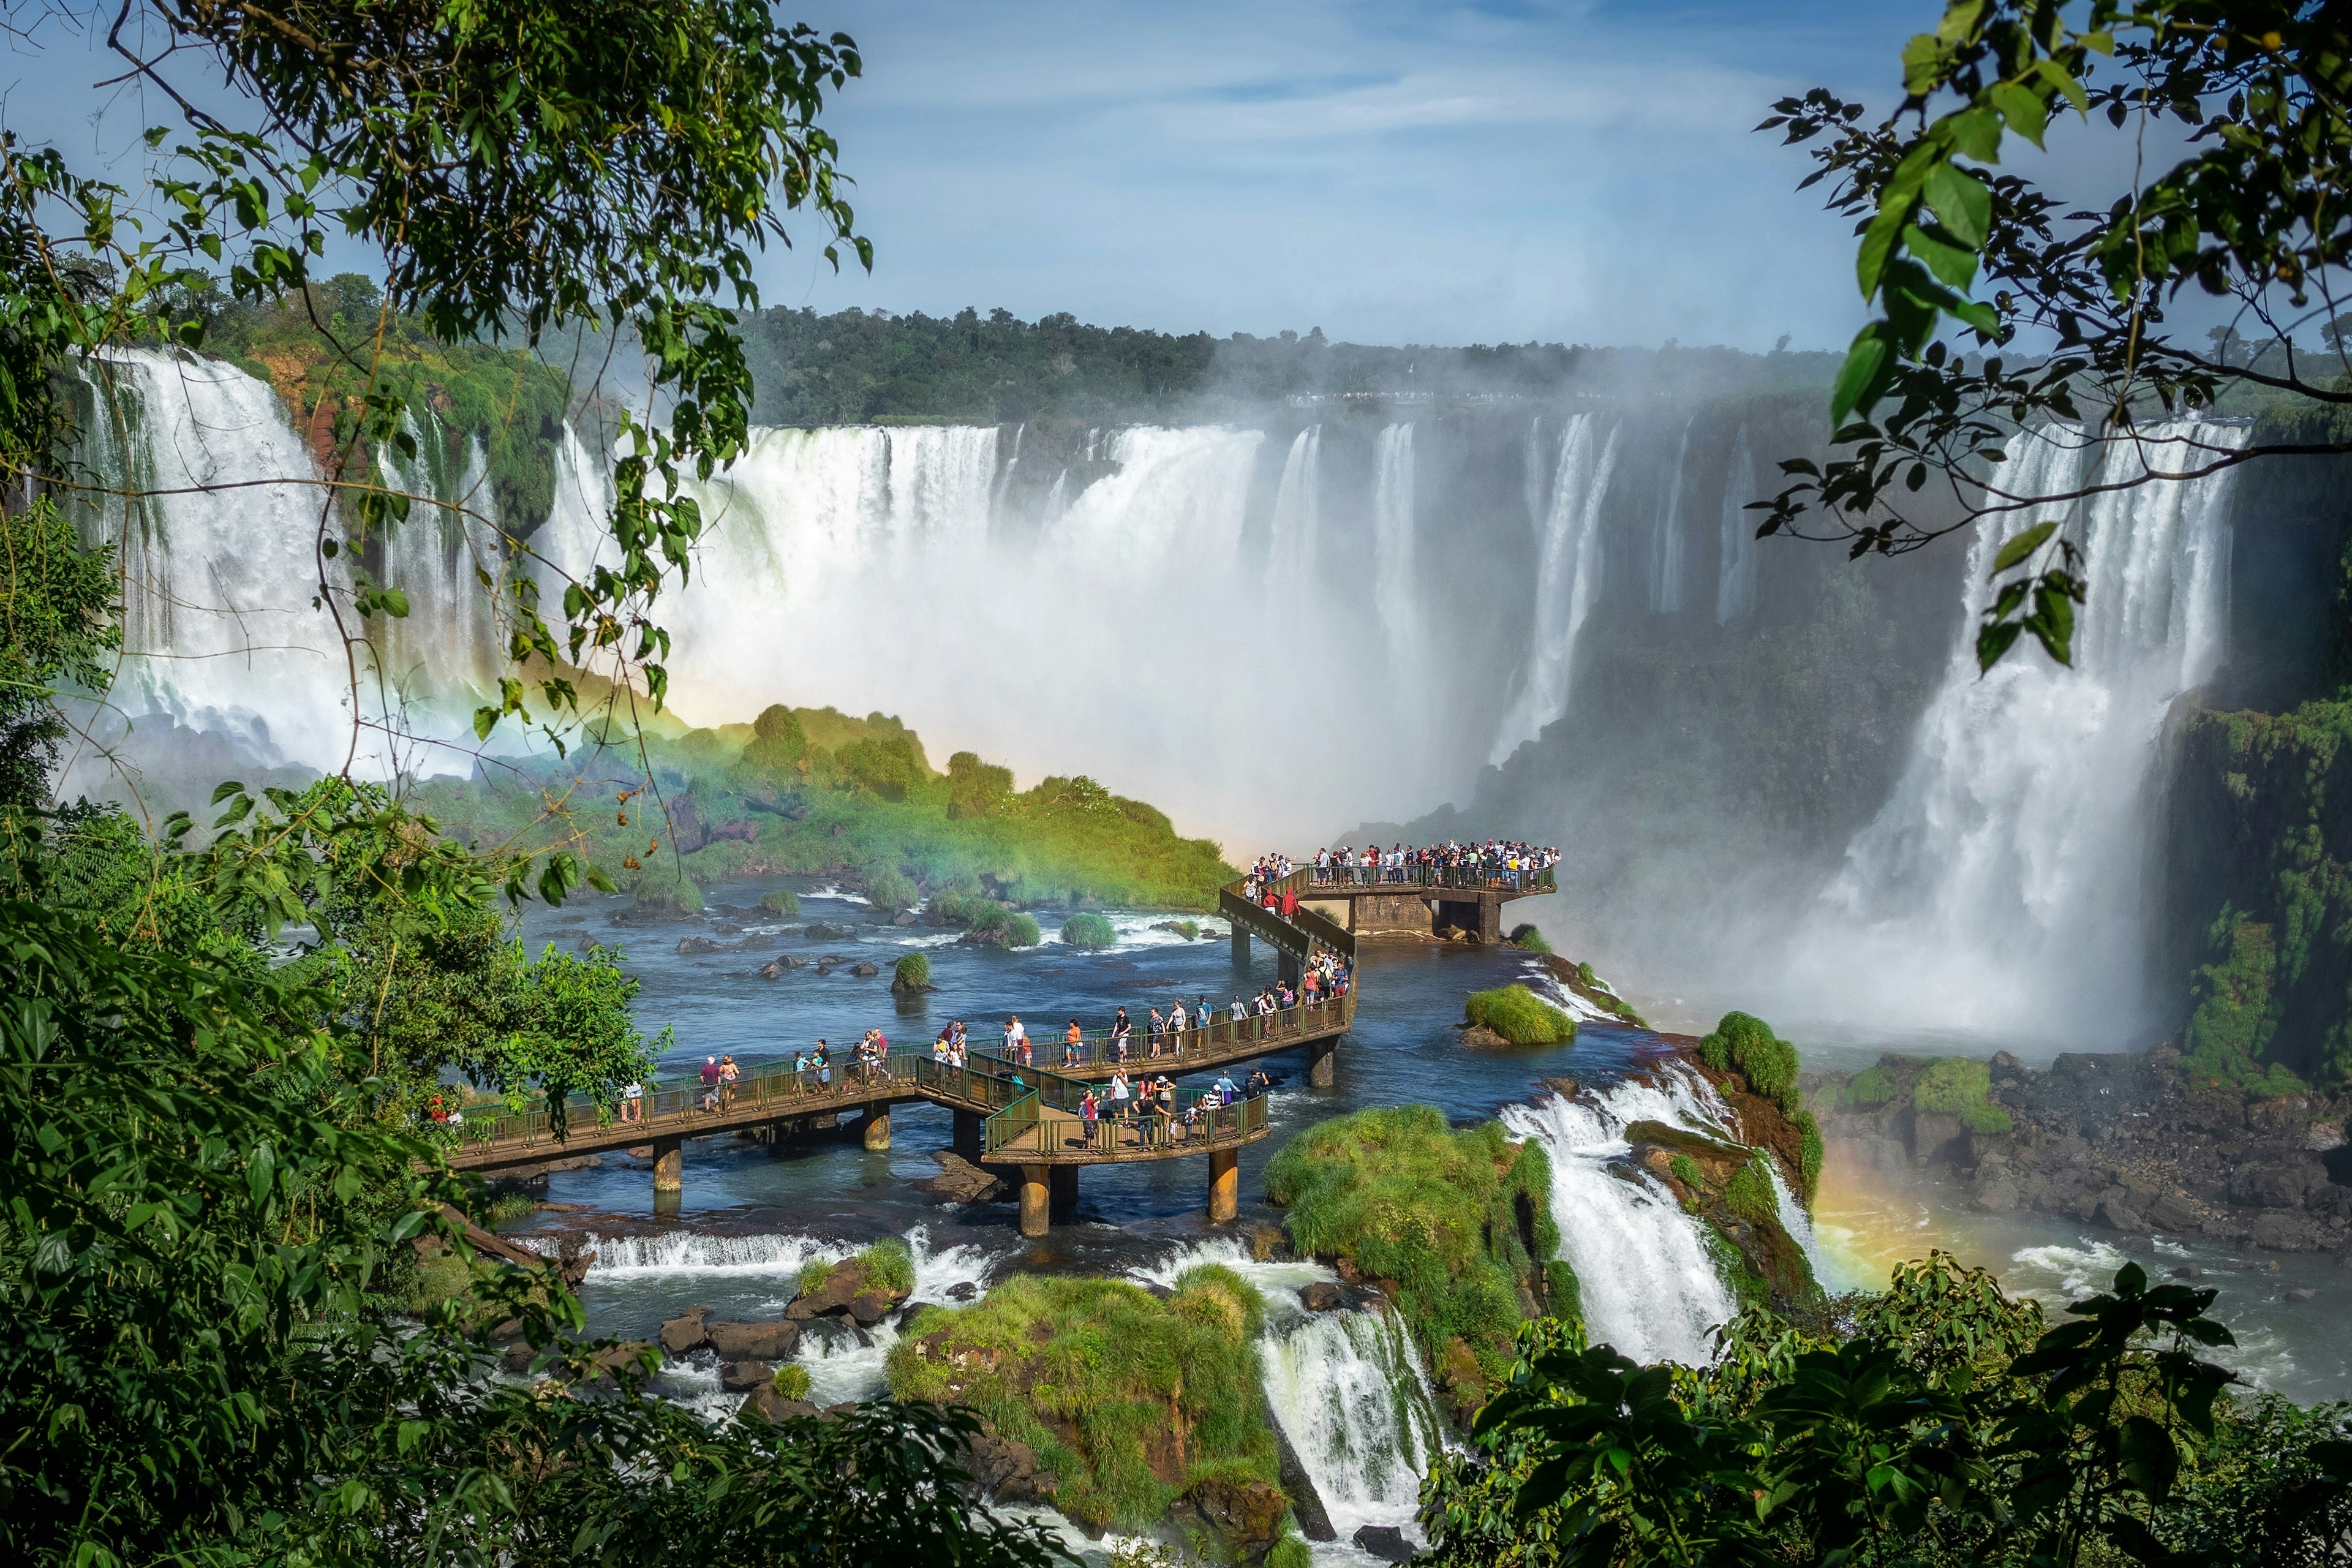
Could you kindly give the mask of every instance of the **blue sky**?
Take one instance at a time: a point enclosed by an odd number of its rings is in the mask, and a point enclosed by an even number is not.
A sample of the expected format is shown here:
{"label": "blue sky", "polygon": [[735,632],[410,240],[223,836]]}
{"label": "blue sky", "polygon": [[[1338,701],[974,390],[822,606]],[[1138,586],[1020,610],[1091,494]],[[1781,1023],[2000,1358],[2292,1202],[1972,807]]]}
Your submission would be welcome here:
{"label": "blue sky", "polygon": [[[856,37],[867,65],[830,114],[877,258],[874,274],[834,277],[810,249],[771,256],[761,280],[768,304],[951,311],[966,304],[1180,331],[1272,332],[1286,327],[1370,342],[1726,342],[1764,348],[1787,332],[1802,347],[1841,346],[1860,320],[1845,227],[1792,188],[1808,167],[1800,153],[1750,130],[1775,96],[1818,82],[1886,105],[1903,37],[1932,23],[1940,5],[1912,0],[1667,5],[1496,0],[1479,5],[1331,0],[1138,5],[1047,0],[838,0],[795,14]],[[120,153],[155,109],[89,85],[115,68],[84,39],[51,29],[38,52],[0,56],[5,123],[87,162]]]}

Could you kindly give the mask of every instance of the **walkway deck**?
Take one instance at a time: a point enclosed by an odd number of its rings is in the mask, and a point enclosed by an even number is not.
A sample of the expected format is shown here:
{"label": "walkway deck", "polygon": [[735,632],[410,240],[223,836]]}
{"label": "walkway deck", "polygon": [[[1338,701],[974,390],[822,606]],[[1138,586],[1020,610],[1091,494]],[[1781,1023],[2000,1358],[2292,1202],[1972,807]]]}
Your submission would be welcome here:
{"label": "walkway deck", "polygon": [[[893,1103],[923,1100],[958,1111],[960,1142],[969,1117],[981,1123],[978,1154],[986,1163],[1019,1168],[1024,1234],[1042,1235],[1046,1223],[1048,1167],[1055,1171],[1055,1191],[1066,1202],[1077,1166],[1210,1155],[1212,1219],[1231,1219],[1236,1206],[1235,1153],[1269,1131],[1264,1094],[1226,1104],[1216,1094],[1181,1096],[1171,1115],[1097,1120],[1089,1130],[1079,1112],[1087,1088],[1118,1075],[1194,1074],[1307,1046],[1310,1082],[1329,1083],[1332,1047],[1352,1027],[1357,998],[1352,991],[1329,1001],[1151,1037],[1146,1025],[1121,1041],[1108,1030],[1086,1031],[1074,1047],[1056,1037],[1030,1037],[1024,1062],[975,1048],[961,1068],[938,1061],[928,1046],[894,1050],[877,1068],[837,1060],[824,1075],[780,1063],[753,1063],[712,1109],[700,1083],[646,1093],[635,1120],[618,1121],[583,1096],[567,1100],[562,1132],[545,1107],[469,1118],[447,1132],[446,1159],[452,1169],[488,1172],[651,1146],[657,1208],[677,1203],[685,1140],[771,1126],[777,1135],[860,1110],[866,1114],[869,1146],[887,1147],[887,1111]],[[1310,958],[1318,942],[1353,959],[1354,935],[1310,910],[1295,921],[1242,900],[1237,882],[1220,897],[1234,921],[1237,956],[1246,956],[1246,931],[1278,946],[1286,973]]]}

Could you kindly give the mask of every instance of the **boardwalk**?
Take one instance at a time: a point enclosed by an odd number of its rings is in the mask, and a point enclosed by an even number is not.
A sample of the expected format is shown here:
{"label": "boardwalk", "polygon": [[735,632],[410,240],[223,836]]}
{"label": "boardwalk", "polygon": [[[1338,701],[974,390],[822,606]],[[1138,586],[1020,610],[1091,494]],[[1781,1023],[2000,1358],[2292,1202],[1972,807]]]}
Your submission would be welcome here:
{"label": "boardwalk", "polygon": [[[446,1159],[453,1168],[488,1173],[643,1147],[652,1153],[656,1209],[674,1209],[681,1200],[683,1145],[688,1139],[766,1129],[774,1148],[810,1130],[837,1127],[844,1113],[863,1113],[861,1130],[868,1148],[887,1148],[891,1104],[928,1100],[955,1111],[956,1143],[988,1163],[1017,1172],[1023,1234],[1044,1235],[1052,1211],[1074,1201],[1079,1166],[1207,1156],[1212,1220],[1230,1220],[1237,1209],[1237,1150],[1269,1131],[1264,1094],[1227,1103],[1218,1094],[1178,1093],[1143,1115],[1087,1122],[1080,1112],[1087,1089],[1123,1072],[1132,1079],[1201,1073],[1305,1046],[1310,1082],[1330,1083],[1332,1049],[1352,1026],[1357,997],[1351,992],[1264,1016],[1226,1017],[1160,1037],[1085,1032],[1077,1042],[1030,1040],[1023,1061],[975,1047],[961,1067],[939,1061],[928,1047],[893,1051],[877,1066],[838,1061],[826,1073],[757,1062],[716,1100],[699,1085],[648,1092],[637,1103],[639,1116],[624,1122],[583,1096],[566,1100],[561,1132],[546,1107],[470,1117],[447,1132]],[[1295,976],[1320,944],[1352,961],[1357,944],[1349,931],[1307,910],[1296,921],[1244,901],[1235,883],[1221,895],[1234,925],[1236,956],[1244,958],[1250,934],[1276,946],[1286,975]]]}

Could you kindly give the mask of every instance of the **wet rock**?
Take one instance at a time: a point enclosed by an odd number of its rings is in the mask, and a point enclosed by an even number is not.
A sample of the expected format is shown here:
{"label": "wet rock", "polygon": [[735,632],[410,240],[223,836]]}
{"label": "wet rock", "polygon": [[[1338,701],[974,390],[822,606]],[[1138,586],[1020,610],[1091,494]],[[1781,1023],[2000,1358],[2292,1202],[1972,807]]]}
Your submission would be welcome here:
{"label": "wet rock", "polygon": [[527,1342],[519,1341],[506,1345],[501,1353],[500,1362],[502,1370],[510,1374],[520,1376],[526,1373],[539,1351]]}
{"label": "wet rock", "polygon": [[2148,1227],[2144,1218],[2129,1208],[2127,1203],[2119,1198],[2101,1200],[2095,1215],[2098,1222],[2116,1230],[2128,1234],[2145,1233]]}
{"label": "wet rock", "polygon": [[2229,1196],[2236,1203],[2271,1208],[2294,1208],[2301,1206],[2307,1194],[2325,1184],[2325,1175],[2315,1161],[2277,1159],[2247,1163],[2240,1166],[2230,1181]]}
{"label": "wet rock", "polygon": [[997,1201],[1010,1194],[1008,1185],[999,1176],[950,1151],[943,1150],[933,1152],[932,1158],[941,1168],[940,1175],[919,1180],[912,1184],[921,1191],[959,1202],[973,1203]]}
{"label": "wet rock", "polygon": [[1032,1447],[986,1429],[973,1437],[959,1462],[979,1494],[999,1504],[1051,1502],[1059,1486],[1058,1475],[1039,1468],[1036,1452]]}
{"label": "wet rock", "polygon": [[[977,1298],[978,1287],[972,1281],[959,1281],[948,1288],[945,1293],[949,1299],[959,1301],[968,1301]],[[2347,1255],[2347,1258],[2352,1258],[2352,1255]]]}
{"label": "wet rock", "polygon": [[762,1359],[723,1363],[721,1369],[721,1386],[725,1391],[732,1393],[748,1393],[761,1386],[773,1384],[774,1366]]}
{"label": "wet rock", "polygon": [[1171,1508],[1168,1518],[1181,1537],[1189,1526],[1222,1542],[1234,1558],[1260,1560],[1281,1538],[1283,1520],[1290,1506],[1279,1489],[1265,1481],[1238,1481],[1214,1477],[1196,1483],[1183,1493]]}
{"label": "wet rock", "polygon": [[694,955],[714,953],[723,951],[721,943],[709,937],[698,936],[681,938],[677,946],[676,952],[681,955]]}
{"label": "wet rock", "polygon": [[2315,1299],[2316,1292],[2314,1289],[2304,1287],[2290,1288],[2284,1293],[2284,1299],[2292,1302],[2307,1302]]}
{"label": "wet rock", "polygon": [[789,1321],[802,1321],[817,1316],[845,1312],[854,1298],[866,1288],[862,1269],[854,1260],[840,1263],[815,1290],[804,1292],[789,1305],[786,1314]]}
{"label": "wet rock", "polygon": [[1410,1562],[1416,1550],[1396,1527],[1366,1525],[1359,1528],[1352,1539],[1353,1544],[1368,1554],[1388,1563],[1400,1564]]}
{"label": "wet rock", "polygon": [[798,1345],[801,1331],[799,1323],[790,1321],[761,1322],[709,1322],[705,1324],[706,1343],[723,1359],[780,1361],[789,1358]]}
{"label": "wet rock", "polygon": [[2016,1188],[2010,1183],[2002,1180],[1987,1181],[1979,1186],[1974,1200],[1975,1206],[1981,1211],[1990,1214],[2008,1213],[2016,1207],[2018,1200]]}
{"label": "wet rock", "polygon": [[895,1300],[888,1292],[877,1289],[867,1289],[860,1291],[849,1300],[847,1313],[861,1328],[869,1328],[880,1322],[889,1313]]}
{"label": "wet rock", "polygon": [[893,917],[890,923],[896,927],[911,927],[918,923],[919,917],[913,910],[902,910]]}
{"label": "wet rock", "polygon": [[1308,1311],[1323,1312],[1342,1309],[1348,1305],[1347,1296],[1339,1285],[1328,1281],[1313,1281],[1300,1288],[1298,1293],[1301,1303]]}
{"label": "wet rock", "polygon": [[850,973],[855,976],[860,978],[873,978],[879,974],[878,966],[870,962],[860,962],[852,967]]}
{"label": "wet rock", "polygon": [[777,1392],[771,1384],[751,1390],[742,1407],[744,1415],[761,1417],[772,1423],[798,1418],[813,1418],[819,1415],[818,1407],[809,1401],[788,1399]]}
{"label": "wet rock", "polygon": [[779,979],[788,971],[806,967],[807,960],[787,954],[779,956],[761,967],[758,972],[761,978],[772,980]]}
{"label": "wet rock", "polygon": [[2194,1260],[2173,1268],[2169,1271],[2170,1277],[2185,1280],[2195,1280],[2203,1278],[2203,1269]]}
{"label": "wet rock", "polygon": [[1504,1050],[1515,1048],[1510,1042],[1484,1025],[1470,1025],[1462,1028],[1461,1037],[1463,1045],[1469,1048],[1487,1050]]}
{"label": "wet rock", "polygon": [[679,1317],[664,1322],[657,1331],[658,1342],[664,1350],[673,1355],[683,1355],[708,1343],[708,1335],[705,1321],[708,1307],[697,1306],[687,1309]]}
{"label": "wet rock", "polygon": [[846,939],[853,934],[849,928],[834,926],[824,922],[811,922],[805,929],[804,934],[811,941],[824,941]]}

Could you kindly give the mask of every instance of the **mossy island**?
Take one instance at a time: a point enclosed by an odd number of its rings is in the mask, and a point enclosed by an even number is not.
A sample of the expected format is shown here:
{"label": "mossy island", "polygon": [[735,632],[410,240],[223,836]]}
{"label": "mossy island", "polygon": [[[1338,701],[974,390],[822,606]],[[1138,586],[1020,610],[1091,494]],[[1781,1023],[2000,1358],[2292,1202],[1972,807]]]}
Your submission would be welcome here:
{"label": "mossy island", "polygon": [[1523,984],[1515,984],[1473,994],[1466,998],[1465,1043],[1475,1046],[1530,1047],[1566,1045],[1575,1040],[1576,1024],[1566,1013],[1542,999]]}

